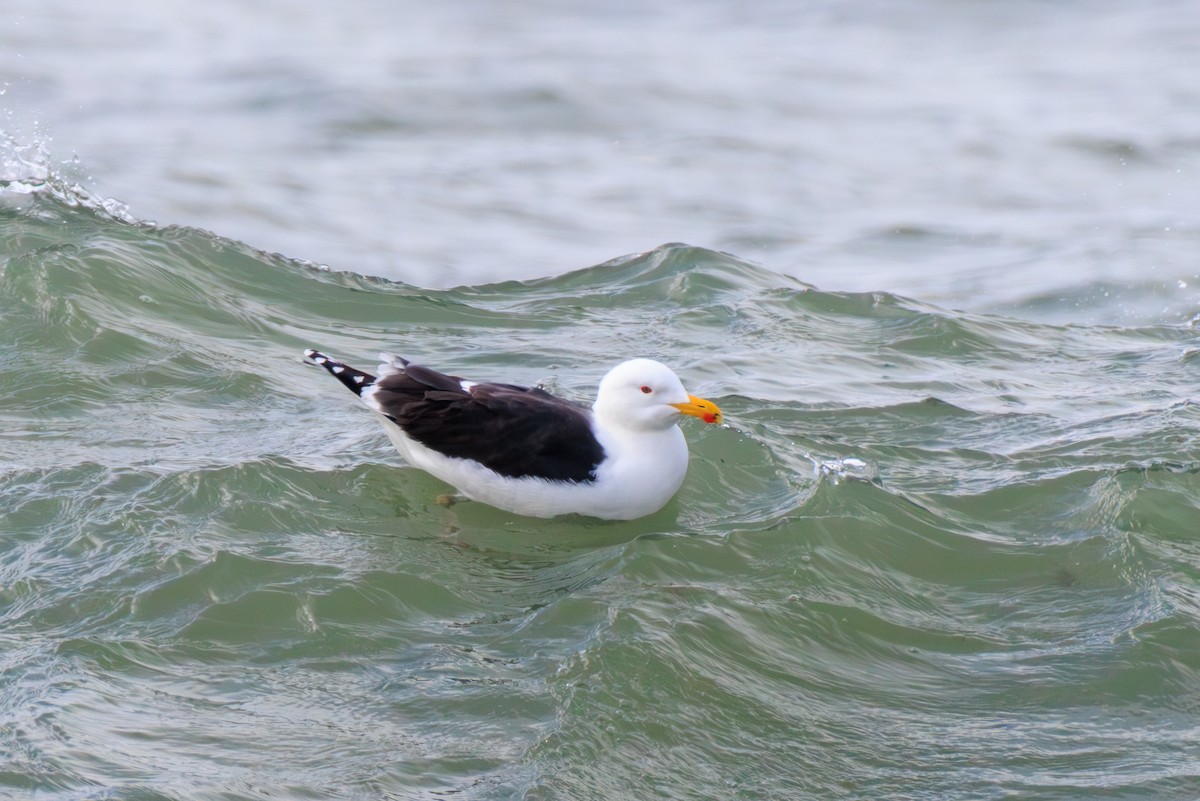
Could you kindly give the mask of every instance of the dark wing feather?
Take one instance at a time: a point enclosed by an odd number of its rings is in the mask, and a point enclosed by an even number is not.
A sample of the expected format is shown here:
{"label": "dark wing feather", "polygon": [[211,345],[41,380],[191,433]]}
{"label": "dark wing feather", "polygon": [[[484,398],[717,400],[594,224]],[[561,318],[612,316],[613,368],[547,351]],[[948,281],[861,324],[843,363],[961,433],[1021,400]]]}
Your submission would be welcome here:
{"label": "dark wing feather", "polygon": [[346,387],[356,395],[361,397],[363,391],[373,385],[376,380],[375,376],[347,365],[320,352],[309,348],[304,353],[305,357],[326,370]]}
{"label": "dark wing feather", "polygon": [[371,396],[381,410],[415,441],[448,456],[474,460],[500,474],[514,478],[533,477],[557,481],[584,482],[592,480],[605,451],[592,433],[589,411],[539,389],[501,384],[478,384],[465,391],[459,378],[410,364],[401,372],[378,378]]}

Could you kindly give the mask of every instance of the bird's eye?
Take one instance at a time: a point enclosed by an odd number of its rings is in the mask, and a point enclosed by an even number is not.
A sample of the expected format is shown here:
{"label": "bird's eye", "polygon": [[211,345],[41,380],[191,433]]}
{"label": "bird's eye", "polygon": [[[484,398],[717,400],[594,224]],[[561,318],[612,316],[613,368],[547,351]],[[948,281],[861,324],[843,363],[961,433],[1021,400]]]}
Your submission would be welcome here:
{"label": "bird's eye", "polygon": [[653,391],[651,387],[647,385],[644,385],[640,387],[641,392],[645,394],[649,394]]}

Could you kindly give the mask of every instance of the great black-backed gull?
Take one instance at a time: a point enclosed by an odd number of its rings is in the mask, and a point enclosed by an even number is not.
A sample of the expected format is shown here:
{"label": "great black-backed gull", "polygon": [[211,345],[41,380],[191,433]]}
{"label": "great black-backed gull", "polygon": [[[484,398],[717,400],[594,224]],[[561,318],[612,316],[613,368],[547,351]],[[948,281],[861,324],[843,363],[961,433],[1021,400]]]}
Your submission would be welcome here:
{"label": "great black-backed gull", "polygon": [[607,519],[634,519],[660,510],[680,488],[687,469],[688,448],[676,421],[684,414],[712,423],[722,422],[722,412],[714,403],[688,394],[675,374],[660,362],[641,358],[618,364],[602,380],[591,408],[555,396],[539,388],[468,381],[423,367],[391,354],[380,354],[378,377],[346,365],[313,349],[303,355],[329,372],[380,416],[385,432],[408,462],[448,483],[468,498],[521,515],[548,517],[573,513]]}

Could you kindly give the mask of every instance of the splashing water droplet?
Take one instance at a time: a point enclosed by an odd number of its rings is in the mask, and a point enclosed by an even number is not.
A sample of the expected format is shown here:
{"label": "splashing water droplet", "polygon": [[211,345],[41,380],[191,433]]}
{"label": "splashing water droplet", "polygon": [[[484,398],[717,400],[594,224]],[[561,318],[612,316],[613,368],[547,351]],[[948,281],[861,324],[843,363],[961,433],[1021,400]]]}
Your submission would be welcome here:
{"label": "splashing water droplet", "polygon": [[837,457],[830,459],[820,459],[809,456],[813,461],[815,474],[819,477],[828,477],[836,484],[842,481],[856,481],[871,482],[877,480],[879,474],[877,468],[872,464],[856,457]]}

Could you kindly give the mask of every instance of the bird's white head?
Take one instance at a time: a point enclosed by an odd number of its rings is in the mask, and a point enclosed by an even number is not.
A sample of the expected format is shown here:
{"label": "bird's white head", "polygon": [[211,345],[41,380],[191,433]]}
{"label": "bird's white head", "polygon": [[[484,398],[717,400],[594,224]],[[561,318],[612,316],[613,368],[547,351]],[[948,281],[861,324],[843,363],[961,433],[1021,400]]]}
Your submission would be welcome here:
{"label": "bird's white head", "polygon": [[688,394],[679,379],[668,367],[654,360],[640,358],[624,362],[611,370],[600,383],[593,409],[598,418],[609,424],[635,430],[662,430],[674,425],[680,415],[690,415],[711,423],[720,423],[723,418],[720,409],[712,402]]}

